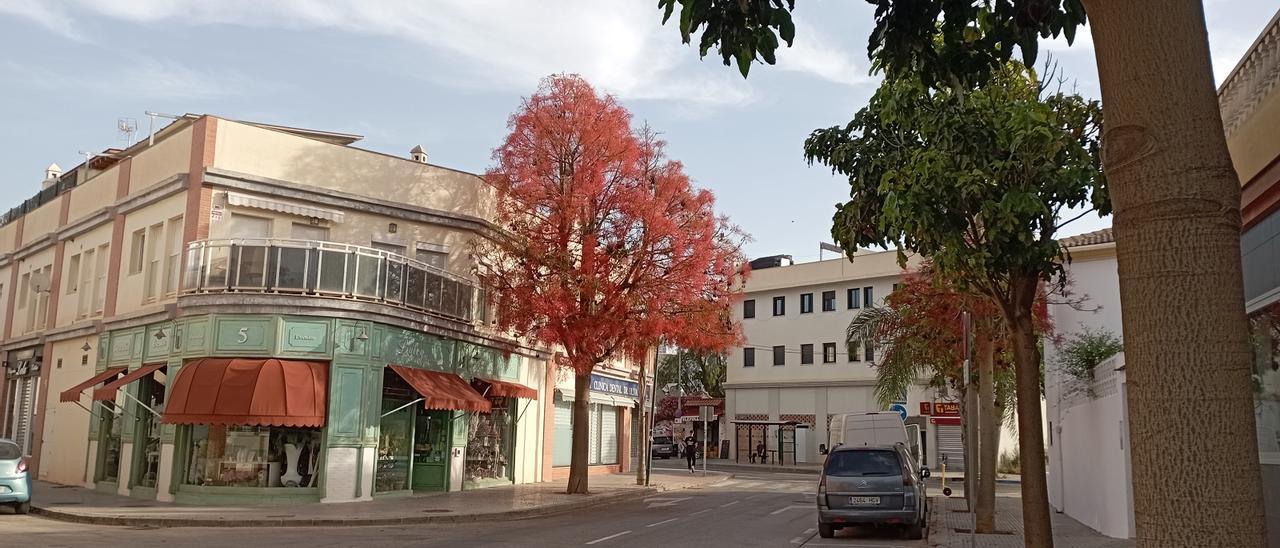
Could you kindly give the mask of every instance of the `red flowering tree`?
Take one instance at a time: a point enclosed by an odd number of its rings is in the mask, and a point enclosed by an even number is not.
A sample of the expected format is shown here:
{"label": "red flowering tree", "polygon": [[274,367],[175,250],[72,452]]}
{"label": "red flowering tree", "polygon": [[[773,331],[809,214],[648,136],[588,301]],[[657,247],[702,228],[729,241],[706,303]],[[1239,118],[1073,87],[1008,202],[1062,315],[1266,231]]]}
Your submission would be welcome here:
{"label": "red flowering tree", "polygon": [[600,95],[581,77],[560,74],[546,79],[508,120],[509,135],[493,154],[494,165],[485,178],[497,191],[496,221],[504,234],[476,245],[478,276],[491,295],[498,310],[499,327],[529,336],[564,353],[556,365],[572,368],[576,379],[569,493],[587,493],[588,393],[590,374],[597,365],[624,356],[643,361],[661,339],[685,348],[719,351],[739,340],[741,335],[728,310],[745,273],[740,248],[745,236],[715,211],[712,193],[693,188],[680,163],[665,157],[662,144],[648,128],[632,129],[630,115],[612,96]]}

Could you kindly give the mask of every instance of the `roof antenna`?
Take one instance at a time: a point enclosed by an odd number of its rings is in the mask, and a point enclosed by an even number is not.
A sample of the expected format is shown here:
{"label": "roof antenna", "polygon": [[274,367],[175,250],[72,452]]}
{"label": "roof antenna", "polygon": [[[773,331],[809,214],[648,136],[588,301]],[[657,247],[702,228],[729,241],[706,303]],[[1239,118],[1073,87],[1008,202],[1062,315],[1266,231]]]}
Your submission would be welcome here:
{"label": "roof antenna", "polygon": [[133,118],[118,118],[117,125],[118,138],[126,143],[124,148],[127,148],[134,143],[134,136],[137,131],[137,120]]}
{"label": "roof antenna", "polygon": [[154,145],[155,119],[158,117],[176,120],[182,118],[181,116],[150,111],[145,111],[144,114],[148,116],[150,120],[149,125],[149,131],[148,146]]}

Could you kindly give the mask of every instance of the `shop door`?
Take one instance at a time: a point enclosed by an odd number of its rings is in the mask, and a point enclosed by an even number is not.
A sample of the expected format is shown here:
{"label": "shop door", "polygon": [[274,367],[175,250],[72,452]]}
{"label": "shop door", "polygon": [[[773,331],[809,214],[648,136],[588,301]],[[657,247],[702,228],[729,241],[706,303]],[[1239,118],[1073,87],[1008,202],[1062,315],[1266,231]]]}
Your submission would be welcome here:
{"label": "shop door", "polygon": [[416,491],[444,491],[448,483],[450,427],[450,411],[427,410],[415,405],[417,415],[414,426],[413,471],[412,489]]}

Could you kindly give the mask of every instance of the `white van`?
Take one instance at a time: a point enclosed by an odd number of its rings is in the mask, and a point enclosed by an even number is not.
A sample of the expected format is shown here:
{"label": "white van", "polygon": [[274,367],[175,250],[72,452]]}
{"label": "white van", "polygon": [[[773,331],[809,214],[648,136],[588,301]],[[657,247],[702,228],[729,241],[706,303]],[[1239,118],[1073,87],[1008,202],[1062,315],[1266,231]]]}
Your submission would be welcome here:
{"label": "white van", "polygon": [[837,446],[853,446],[909,444],[907,433],[900,415],[892,411],[882,411],[880,412],[852,413],[836,415],[832,417],[828,434],[828,447],[833,448]]}

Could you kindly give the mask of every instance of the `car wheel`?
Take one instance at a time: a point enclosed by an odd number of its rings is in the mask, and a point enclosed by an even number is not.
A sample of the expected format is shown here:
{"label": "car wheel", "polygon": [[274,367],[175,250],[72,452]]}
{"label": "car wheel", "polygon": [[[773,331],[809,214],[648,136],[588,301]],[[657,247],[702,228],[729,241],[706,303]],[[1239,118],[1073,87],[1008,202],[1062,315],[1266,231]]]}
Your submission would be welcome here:
{"label": "car wheel", "polygon": [[835,534],[835,529],[833,525],[829,524],[819,523],[818,526],[818,531],[821,538],[833,538]]}
{"label": "car wheel", "polygon": [[30,502],[22,502],[20,503],[14,503],[13,506],[14,512],[17,514],[25,514],[29,513],[30,509]]}
{"label": "car wheel", "polygon": [[917,522],[908,526],[906,532],[908,539],[915,540],[923,539],[924,533],[923,522]]}

